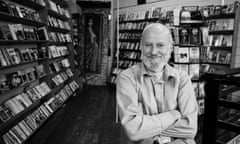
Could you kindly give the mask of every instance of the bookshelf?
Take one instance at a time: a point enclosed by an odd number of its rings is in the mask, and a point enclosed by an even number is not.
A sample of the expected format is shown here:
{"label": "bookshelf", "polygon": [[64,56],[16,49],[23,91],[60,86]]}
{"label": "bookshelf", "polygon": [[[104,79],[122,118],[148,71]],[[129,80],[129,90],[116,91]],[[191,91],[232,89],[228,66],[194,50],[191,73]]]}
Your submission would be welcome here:
{"label": "bookshelf", "polygon": [[80,73],[83,72],[83,48],[81,46],[82,42],[83,44],[82,37],[82,36],[78,34],[81,33],[82,29],[82,18],[81,14],[77,13],[73,13],[72,15],[73,31],[73,37],[74,53],[74,64],[76,68],[80,69]]}
{"label": "bookshelf", "polygon": [[79,90],[80,81],[78,71],[73,64],[74,61],[73,56],[74,54],[73,49],[71,16],[68,10],[68,6],[66,1],[52,0],[28,0],[24,1],[20,0],[0,0],[0,47],[0,81],[1,85],[0,90],[0,143],[6,144],[11,143],[27,143],[28,139],[44,125],[65,102]]}
{"label": "bookshelf", "polygon": [[239,75],[239,68],[237,69],[233,69],[221,74],[212,74],[210,73],[203,75],[202,80],[206,82],[206,88],[205,86],[206,94],[206,99],[205,103],[206,111],[204,118],[203,137],[203,143],[206,144],[219,143],[230,144],[239,143],[240,138],[239,134],[240,130],[239,124],[239,102],[229,97],[228,95],[236,95],[239,91],[239,87],[240,85],[239,80],[239,76],[236,75],[237,74]]}
{"label": "bookshelf", "polygon": [[204,110],[203,111],[203,106],[204,96],[201,89],[203,84],[199,81],[199,78],[201,74],[200,71],[201,64],[202,64],[200,60],[200,50],[203,45],[202,36],[202,28],[206,27],[207,24],[206,24],[200,11],[201,7],[197,6],[182,6],[181,10],[179,12],[179,24],[175,25],[172,24],[170,28],[172,31],[174,43],[173,58],[173,63],[174,67],[180,70],[182,70],[189,74],[191,78],[199,108],[199,115],[202,115]]}
{"label": "bookshelf", "polygon": [[239,67],[238,61],[240,60],[239,55],[238,49],[239,45],[237,41],[238,41],[239,37],[239,17],[240,19],[239,10],[239,2],[235,2],[235,3],[223,6],[215,6],[213,12],[205,19],[208,21],[209,25],[208,29],[209,29],[208,35],[209,37],[209,46],[207,52],[207,62],[209,65],[209,72],[214,73],[220,73],[226,70],[233,68]]}

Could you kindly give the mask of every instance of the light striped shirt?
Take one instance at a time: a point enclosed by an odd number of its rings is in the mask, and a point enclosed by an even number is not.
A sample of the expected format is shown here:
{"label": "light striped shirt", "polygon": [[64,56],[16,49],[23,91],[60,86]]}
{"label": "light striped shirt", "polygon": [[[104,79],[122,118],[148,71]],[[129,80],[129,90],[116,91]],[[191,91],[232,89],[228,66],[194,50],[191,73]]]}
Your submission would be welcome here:
{"label": "light striped shirt", "polygon": [[119,117],[124,130],[130,141],[139,141],[151,138],[157,135],[167,136],[177,138],[183,138],[192,139],[195,137],[197,130],[197,115],[198,107],[191,81],[188,75],[182,71],[180,71],[168,65],[166,65],[161,73],[157,74],[151,74],[147,72],[143,64],[141,63],[121,72],[117,80],[117,103],[119,110]]}

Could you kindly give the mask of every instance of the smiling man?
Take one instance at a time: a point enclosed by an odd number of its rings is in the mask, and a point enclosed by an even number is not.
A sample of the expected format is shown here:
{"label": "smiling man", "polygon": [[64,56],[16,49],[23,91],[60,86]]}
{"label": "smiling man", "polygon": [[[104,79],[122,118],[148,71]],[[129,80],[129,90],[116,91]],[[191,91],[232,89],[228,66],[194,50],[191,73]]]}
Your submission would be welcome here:
{"label": "smiling man", "polygon": [[194,138],[197,131],[197,115],[198,107],[192,85],[191,80],[187,74],[172,67],[168,63],[172,51],[173,43],[172,37],[169,29],[165,25],[157,23],[146,26],[142,34],[141,44],[142,56],[142,63],[133,66],[120,73],[117,82],[117,104],[119,108],[119,115],[123,130],[121,136],[122,144],[195,144]]}

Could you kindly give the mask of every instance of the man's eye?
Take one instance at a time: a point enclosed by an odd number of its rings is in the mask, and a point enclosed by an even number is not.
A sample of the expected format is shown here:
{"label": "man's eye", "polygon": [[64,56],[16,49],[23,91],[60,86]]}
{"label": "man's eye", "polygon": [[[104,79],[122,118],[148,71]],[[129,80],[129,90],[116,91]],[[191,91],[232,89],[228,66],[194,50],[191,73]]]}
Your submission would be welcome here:
{"label": "man's eye", "polygon": [[165,45],[161,44],[157,44],[157,47],[161,48],[162,47]]}
{"label": "man's eye", "polygon": [[149,47],[153,45],[150,44],[145,44],[145,47]]}

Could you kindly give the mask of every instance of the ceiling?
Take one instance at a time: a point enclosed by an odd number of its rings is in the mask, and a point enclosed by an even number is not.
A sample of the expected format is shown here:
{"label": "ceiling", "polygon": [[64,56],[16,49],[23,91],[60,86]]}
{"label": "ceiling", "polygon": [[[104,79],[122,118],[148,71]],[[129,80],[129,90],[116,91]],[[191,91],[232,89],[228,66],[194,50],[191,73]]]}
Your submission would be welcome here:
{"label": "ceiling", "polygon": [[95,1],[91,0],[77,0],[77,4],[82,8],[111,8],[111,1],[109,0],[99,0]]}

